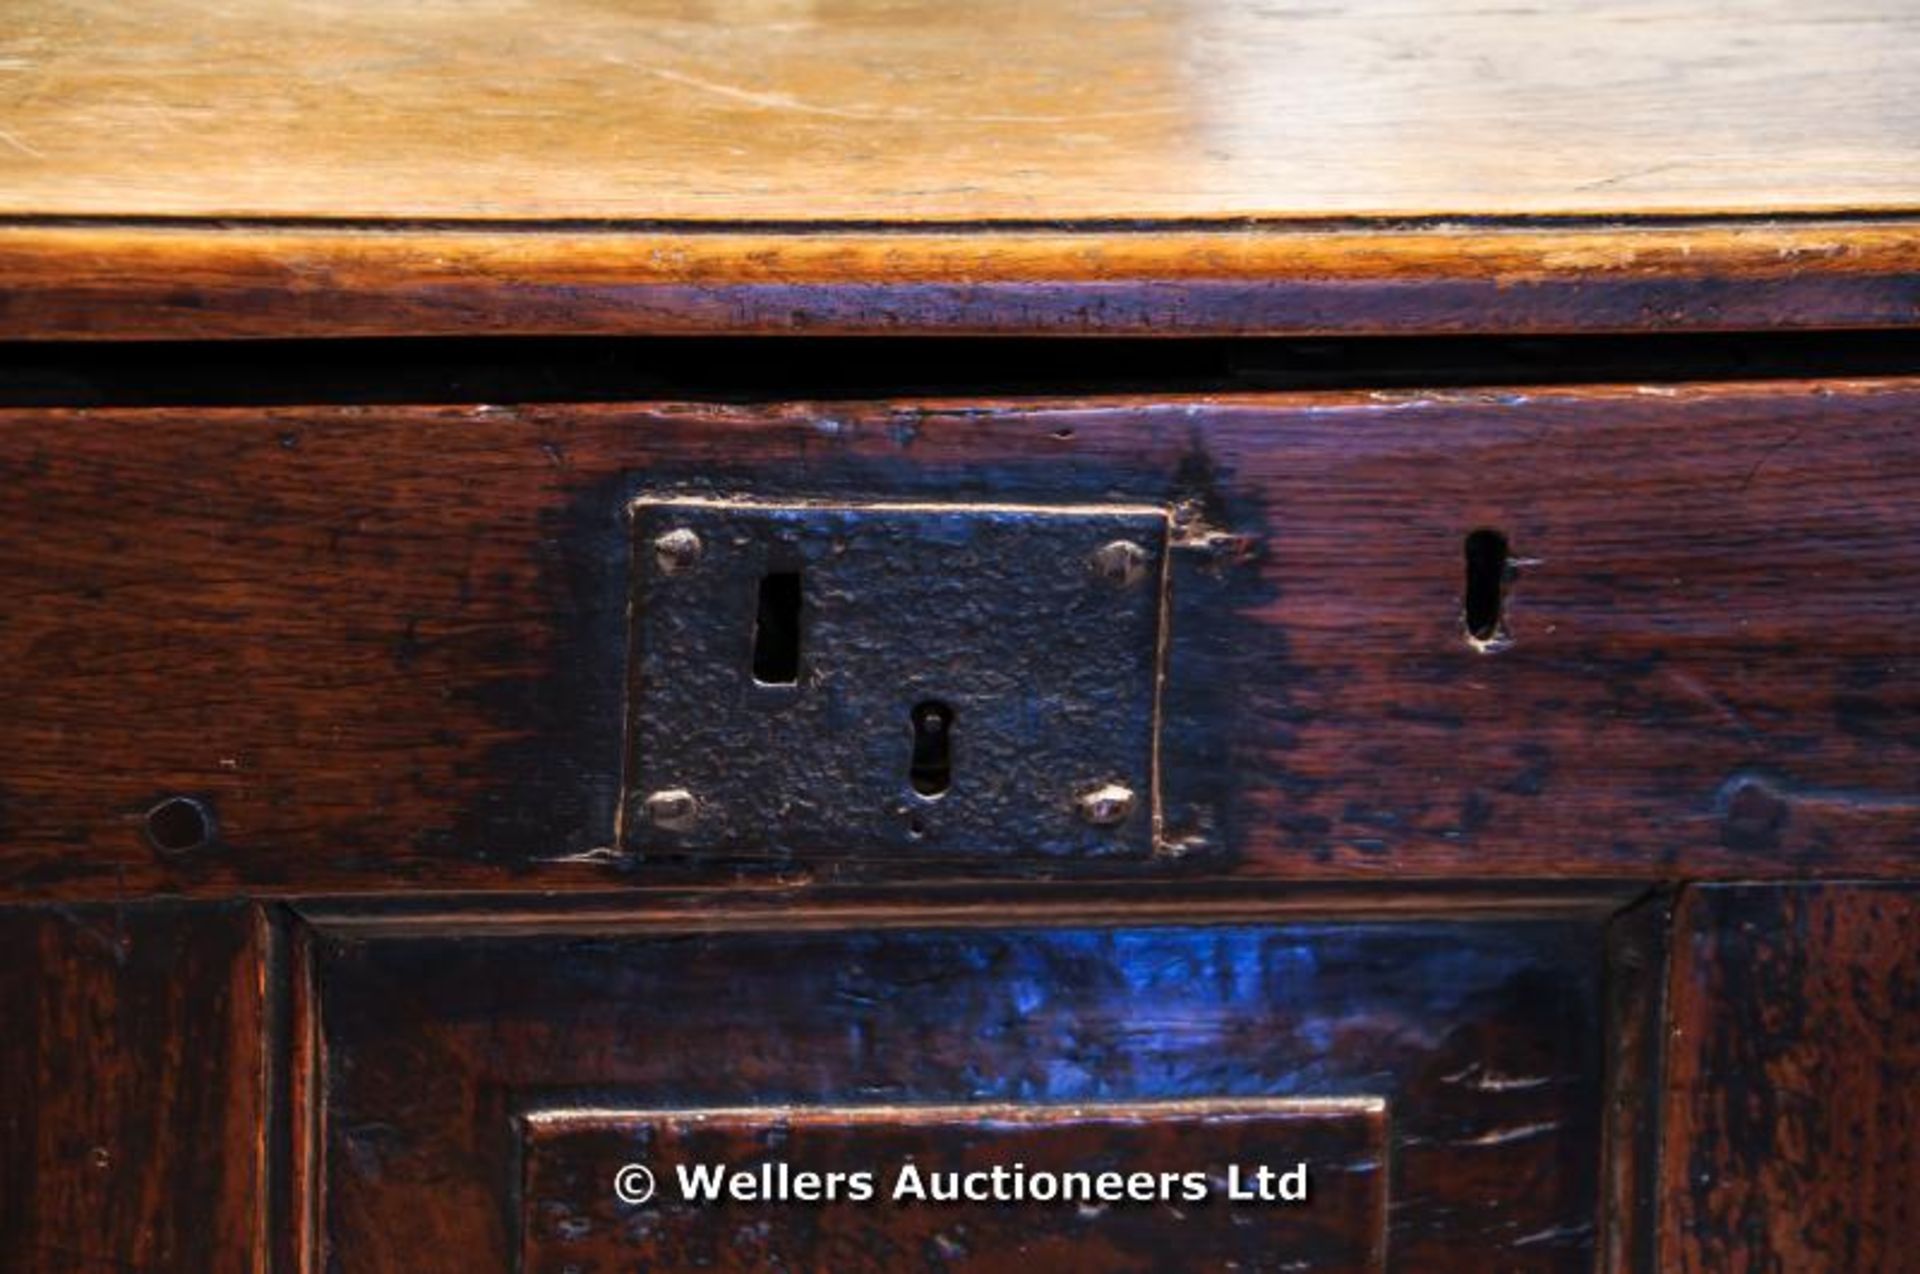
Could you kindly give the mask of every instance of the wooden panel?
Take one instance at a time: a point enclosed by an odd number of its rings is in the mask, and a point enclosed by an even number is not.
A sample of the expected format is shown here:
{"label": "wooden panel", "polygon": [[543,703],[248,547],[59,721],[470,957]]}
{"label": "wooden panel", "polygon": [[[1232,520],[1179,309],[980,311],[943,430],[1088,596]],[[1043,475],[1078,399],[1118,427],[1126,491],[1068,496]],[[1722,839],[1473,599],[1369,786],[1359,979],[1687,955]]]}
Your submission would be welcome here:
{"label": "wooden panel", "polygon": [[[1919,390],[1897,382],[1019,404],[21,411],[0,417],[0,466],[22,535],[0,542],[0,583],[14,601],[0,635],[13,689],[0,738],[0,886],[14,896],[109,896],[131,888],[198,892],[684,885],[686,874],[611,851],[622,735],[628,501],[640,488],[1047,501],[1134,498],[1182,506],[1200,563],[1175,590],[1162,765],[1192,801],[1190,853],[1141,865],[1047,869],[1299,879],[1832,874],[1905,870],[1920,832],[1920,639],[1911,618],[1920,580]],[[1518,564],[1509,607],[1510,648],[1478,654],[1460,628],[1464,535],[1502,527]],[[218,823],[207,847],[171,853],[148,842],[146,812],[168,793],[202,797]],[[792,860],[849,879],[947,874],[938,861],[832,843]]]}
{"label": "wooden panel", "polygon": [[1857,211],[1920,206],[1920,140],[1909,93],[1920,72],[1920,25],[1902,0],[1748,0],[1716,5],[1650,0],[1503,8],[1469,0],[1270,6],[1170,0],[1118,9],[1089,0],[990,0],[961,7],[928,0],[760,0],[747,7],[690,0],[550,0],[532,17],[518,0],[392,5],[369,0],[315,0],[296,9],[259,0],[39,0],[14,7],[0,47],[0,213],[64,216],[728,220],[757,222],[1210,219],[1356,215]]}
{"label": "wooden panel", "polygon": [[871,911],[814,930],[628,925],[602,918],[572,928],[391,920],[324,923],[314,936],[323,1124],[322,1257],[333,1274],[422,1274],[508,1267],[516,1246],[519,1116],[591,1111],[990,1104],[1034,1110],[1131,1102],[1239,1103],[1260,1098],[1384,1100],[1392,1114],[1387,1247],[1397,1268],[1478,1273],[1495,1253],[1504,1272],[1593,1270],[1601,1158],[1603,918],[1583,909],[1480,922],[1282,922],[1158,927],[1060,918],[1046,926],[982,917],[979,927],[933,927],[915,911]]}
{"label": "wooden panel", "polygon": [[1673,914],[1672,892],[1663,890],[1643,896],[1617,914],[1608,928],[1607,1104],[1606,1109],[1604,1199],[1600,1217],[1603,1258],[1599,1267],[1609,1274],[1659,1271],[1657,1262],[1662,1061],[1667,1021],[1665,989]]}
{"label": "wooden panel", "polygon": [[[1062,1108],[999,1106],[602,1113],[536,1112],[525,1119],[521,1264],[526,1274],[607,1274],[639,1268],[830,1269],[851,1274],[918,1268],[974,1272],[1075,1268],[1114,1271],[1297,1268],[1340,1274],[1385,1270],[1386,1109],[1380,1101],[1140,1103]],[[699,1174],[719,1169],[749,1180],[745,1202]],[[627,1177],[628,1203],[611,1183],[636,1165],[648,1173]],[[1297,1171],[1306,1197],[1290,1197]]]}
{"label": "wooden panel", "polygon": [[1914,1186],[1920,1179],[1920,890],[1905,886],[1836,885],[1819,887],[1715,887],[1690,890],[1683,902],[1673,978],[1673,1026],[1665,1139],[1662,1268],[1685,1274],[1851,1274],[1920,1272],[1920,1197]]}
{"label": "wooden panel", "polygon": [[264,1267],[269,1068],[266,1036],[270,934],[259,912],[243,906],[154,906],[0,910],[0,1241],[0,1268],[37,1274],[121,1274],[132,1271],[250,1274]]}
{"label": "wooden panel", "polygon": [[950,231],[488,230],[55,225],[0,225],[0,338],[71,339],[738,332],[983,333],[1545,333],[1911,326],[1920,289],[1920,234],[1907,219],[1839,223],[1778,221],[1653,225],[1304,227]]}

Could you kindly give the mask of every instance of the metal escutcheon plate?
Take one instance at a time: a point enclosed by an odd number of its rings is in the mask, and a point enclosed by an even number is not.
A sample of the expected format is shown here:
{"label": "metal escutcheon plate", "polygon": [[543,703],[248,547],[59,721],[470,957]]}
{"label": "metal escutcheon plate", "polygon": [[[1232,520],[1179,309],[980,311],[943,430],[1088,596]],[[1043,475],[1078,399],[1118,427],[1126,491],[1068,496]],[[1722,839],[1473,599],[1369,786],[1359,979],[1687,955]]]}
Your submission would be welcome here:
{"label": "metal escutcheon plate", "polygon": [[1154,845],[1154,748],[1170,514],[1151,505],[1048,506],[914,503],[822,504],[644,497],[633,505],[635,587],[624,845],[647,856],[828,857],[889,849],[903,855],[978,857],[1149,856]]}

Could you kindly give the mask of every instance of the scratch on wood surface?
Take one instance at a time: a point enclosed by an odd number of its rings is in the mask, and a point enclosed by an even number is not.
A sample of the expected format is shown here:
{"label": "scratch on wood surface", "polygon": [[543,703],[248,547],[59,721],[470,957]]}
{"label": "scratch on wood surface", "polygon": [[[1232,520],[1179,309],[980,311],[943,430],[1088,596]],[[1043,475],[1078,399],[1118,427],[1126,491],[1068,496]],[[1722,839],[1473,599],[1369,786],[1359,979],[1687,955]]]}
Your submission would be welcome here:
{"label": "scratch on wood surface", "polygon": [[960,115],[937,109],[901,109],[838,107],[805,101],[785,93],[751,89],[663,68],[617,60],[619,64],[666,81],[761,108],[844,119],[904,122],[1054,124],[1081,122],[1090,119],[1119,119],[1172,114],[1183,108],[1177,103],[1101,112],[1096,111],[1065,114],[987,113]]}
{"label": "scratch on wood surface", "polygon": [[1666,669],[1666,679],[1690,697],[1711,708],[1726,721],[1748,736],[1754,733],[1753,725],[1730,701],[1693,675],[1678,669]]}
{"label": "scratch on wood surface", "polygon": [[115,908],[109,915],[106,923],[99,922],[91,911],[67,906],[55,906],[52,911],[68,922],[77,934],[82,936],[104,953],[118,966],[124,968],[127,964],[133,942],[123,923],[123,914]]}
{"label": "scratch on wood surface", "polygon": [[1466,1139],[1458,1144],[1483,1147],[1504,1145],[1552,1133],[1560,1126],[1558,1120],[1518,1125],[1510,1128],[1501,1129],[1476,1137]]}
{"label": "scratch on wood surface", "polygon": [[623,852],[613,847],[601,846],[576,852],[543,858],[539,860],[544,863],[567,864],[587,864],[623,861],[627,857]]}
{"label": "scratch on wood surface", "polygon": [[1463,1069],[1444,1076],[1442,1082],[1491,1092],[1524,1091],[1550,1086],[1554,1081],[1553,1076],[1507,1075],[1491,1070],[1477,1062]]}
{"label": "scratch on wood surface", "polygon": [[1795,807],[1824,806],[1863,811],[1882,810],[1920,810],[1920,794],[1909,792],[1891,792],[1823,787],[1802,787],[1780,786],[1772,789],[1780,797],[1791,800]]}
{"label": "scratch on wood surface", "polygon": [[1740,491],[1745,494],[1762,468],[1777,454],[1796,443],[1800,436],[1800,431],[1795,430],[1787,438],[1764,451],[1748,471],[1741,484]]}
{"label": "scratch on wood surface", "polygon": [[20,152],[37,159],[42,159],[46,158],[45,154],[27,143],[16,135],[0,128],[0,142]]}
{"label": "scratch on wood surface", "polygon": [[1574,190],[1583,191],[1601,189],[1668,172],[1683,166],[1680,162],[1671,162],[1633,170],[1577,185]]}
{"label": "scratch on wood surface", "polygon": [[1583,1242],[1591,1233],[1591,1225],[1568,1225],[1551,1227],[1514,1238],[1510,1246],[1515,1249],[1546,1244],[1557,1245]]}

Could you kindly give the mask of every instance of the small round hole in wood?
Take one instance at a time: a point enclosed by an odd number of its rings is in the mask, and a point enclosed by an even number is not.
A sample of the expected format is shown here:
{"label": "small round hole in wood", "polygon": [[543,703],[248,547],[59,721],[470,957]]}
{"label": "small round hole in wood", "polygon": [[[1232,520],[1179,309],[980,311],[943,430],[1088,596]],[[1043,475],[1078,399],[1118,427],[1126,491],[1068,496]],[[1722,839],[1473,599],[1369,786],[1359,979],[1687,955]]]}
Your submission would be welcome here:
{"label": "small round hole in wood", "polygon": [[176,853],[193,851],[204,847],[213,840],[214,820],[211,809],[199,799],[186,796],[173,796],[160,801],[146,813],[146,827],[148,838],[155,847],[163,851]]}

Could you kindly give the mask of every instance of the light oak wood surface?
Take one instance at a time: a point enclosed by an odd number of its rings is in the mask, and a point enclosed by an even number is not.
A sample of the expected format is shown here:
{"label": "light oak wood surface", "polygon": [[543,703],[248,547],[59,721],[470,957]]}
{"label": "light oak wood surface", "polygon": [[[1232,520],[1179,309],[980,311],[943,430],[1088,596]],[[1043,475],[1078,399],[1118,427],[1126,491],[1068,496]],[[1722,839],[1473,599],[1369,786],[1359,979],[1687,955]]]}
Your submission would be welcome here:
{"label": "light oak wood surface", "polygon": [[421,0],[13,0],[0,27],[0,215],[532,220],[625,219],[776,223],[1156,220],[1908,210],[1920,203],[1920,9],[1905,0],[1607,0],[1581,5],[1444,0],[1249,5],[1209,0]]}

